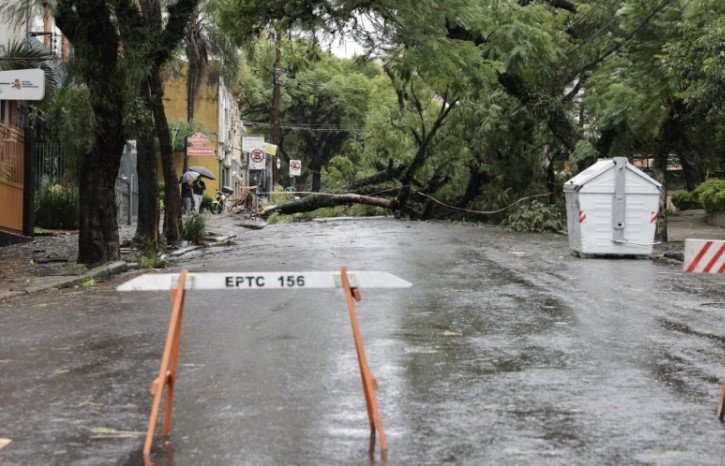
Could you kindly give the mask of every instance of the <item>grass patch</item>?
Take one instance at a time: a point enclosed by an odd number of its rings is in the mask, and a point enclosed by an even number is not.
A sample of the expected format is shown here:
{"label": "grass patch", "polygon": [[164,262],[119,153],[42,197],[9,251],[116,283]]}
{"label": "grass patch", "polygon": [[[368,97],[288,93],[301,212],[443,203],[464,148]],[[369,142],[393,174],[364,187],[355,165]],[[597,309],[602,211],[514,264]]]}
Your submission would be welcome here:
{"label": "grass patch", "polygon": [[277,212],[273,212],[267,219],[267,223],[272,224],[285,224],[290,223],[294,221],[294,217],[291,215],[281,214]]}
{"label": "grass patch", "polygon": [[183,226],[182,235],[184,239],[195,244],[202,244],[206,233],[205,221],[200,215],[191,215],[186,221]]}
{"label": "grass patch", "polygon": [[[133,246],[139,250],[140,254],[137,258],[140,268],[146,269],[153,268],[161,268],[165,267],[166,263],[160,256],[152,238],[144,236],[136,236],[132,242]],[[162,236],[163,241],[159,241],[159,249],[165,249],[165,237]]]}

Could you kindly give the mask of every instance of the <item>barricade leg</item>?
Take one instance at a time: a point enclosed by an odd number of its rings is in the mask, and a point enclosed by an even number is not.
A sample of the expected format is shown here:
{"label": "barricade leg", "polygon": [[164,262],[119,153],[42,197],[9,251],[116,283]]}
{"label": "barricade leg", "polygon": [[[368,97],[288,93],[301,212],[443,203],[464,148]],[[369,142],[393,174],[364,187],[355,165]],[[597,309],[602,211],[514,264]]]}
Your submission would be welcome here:
{"label": "barricade leg", "polygon": [[371,428],[371,443],[370,448],[371,454],[374,452],[376,431],[380,441],[381,449],[381,456],[386,457],[388,448],[382,418],[378,405],[375,392],[377,389],[377,383],[368,366],[358,321],[354,305],[354,300],[360,301],[361,297],[358,289],[351,287],[347,272],[347,267],[341,268],[341,279],[345,294],[348,308],[359,365],[370,426]]}
{"label": "barricade leg", "polygon": [[[722,422],[725,418],[725,378],[723,381],[723,385],[721,391],[720,403],[719,404],[717,414],[718,419]],[[724,367],[725,365],[725,357],[721,363]]]}
{"label": "barricade leg", "polygon": [[168,437],[170,433],[172,420],[172,410],[175,387],[176,372],[177,368],[183,317],[185,298],[185,290],[181,289],[181,303],[178,317],[174,333],[174,339],[172,343],[171,355],[169,365],[169,373],[167,393],[167,397],[165,405],[165,411],[163,429],[163,436]]}
{"label": "barricade leg", "polygon": [[183,270],[179,276],[178,288],[172,292],[172,309],[168,332],[158,377],[154,380],[151,386],[151,392],[154,396],[143,452],[145,459],[149,458],[161,404],[161,400],[165,387],[169,387],[165,408],[164,435],[168,435],[171,424],[171,415],[173,396],[173,385],[177,364],[185,291],[185,286],[187,271]]}

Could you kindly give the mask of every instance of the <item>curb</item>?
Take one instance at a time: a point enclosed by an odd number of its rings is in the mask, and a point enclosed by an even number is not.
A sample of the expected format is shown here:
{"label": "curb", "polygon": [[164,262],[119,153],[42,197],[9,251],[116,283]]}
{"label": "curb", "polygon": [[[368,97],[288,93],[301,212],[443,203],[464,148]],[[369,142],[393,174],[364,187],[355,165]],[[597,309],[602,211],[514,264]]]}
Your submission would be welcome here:
{"label": "curb", "polygon": [[31,286],[21,290],[16,290],[5,292],[0,292],[0,301],[4,301],[11,298],[39,293],[51,289],[61,289],[79,285],[88,279],[101,279],[125,272],[130,269],[129,264],[124,261],[117,261],[108,263],[92,269],[81,275],[71,276],[58,281]]}

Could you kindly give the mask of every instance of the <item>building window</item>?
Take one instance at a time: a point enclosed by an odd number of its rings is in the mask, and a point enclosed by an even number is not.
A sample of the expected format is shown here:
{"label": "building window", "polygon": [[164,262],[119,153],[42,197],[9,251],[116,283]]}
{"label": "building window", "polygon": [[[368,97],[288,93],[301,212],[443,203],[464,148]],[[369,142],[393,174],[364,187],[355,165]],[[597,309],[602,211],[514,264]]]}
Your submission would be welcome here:
{"label": "building window", "polygon": [[229,179],[229,169],[225,167],[221,161],[219,163],[220,183],[220,188],[219,186],[220,191],[223,186],[230,186]]}
{"label": "building window", "polygon": [[0,103],[0,123],[4,123],[5,125],[9,125],[10,121],[10,101],[2,100]]}

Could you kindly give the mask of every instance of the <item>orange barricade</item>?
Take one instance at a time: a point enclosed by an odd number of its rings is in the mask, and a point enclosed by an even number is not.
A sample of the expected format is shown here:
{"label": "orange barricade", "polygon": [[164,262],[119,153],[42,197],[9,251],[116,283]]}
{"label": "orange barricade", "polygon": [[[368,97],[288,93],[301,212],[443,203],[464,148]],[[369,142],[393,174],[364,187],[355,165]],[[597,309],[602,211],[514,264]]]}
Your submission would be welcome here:
{"label": "orange barricade", "polygon": [[[720,401],[717,412],[717,416],[718,418],[721,422],[724,420],[725,416],[725,378],[723,381],[723,385],[721,390],[721,394]],[[725,357],[721,363],[724,367],[725,365]]]}
{"label": "orange barricade", "polygon": [[[150,465],[150,455],[162,400],[163,393],[166,387],[166,395],[163,431],[163,437],[168,438],[171,429],[172,417],[172,410],[181,333],[184,303],[186,291],[187,270],[183,270],[179,276],[177,288],[172,292],[172,309],[168,332],[158,377],[154,380],[151,386],[151,392],[154,396],[143,451],[145,462]],[[384,463],[387,458],[388,448],[381,415],[376,398],[377,381],[369,369],[354,304],[355,300],[360,301],[361,297],[358,287],[351,287],[347,267],[342,267],[341,272],[341,279],[347,303],[358,360],[371,433],[370,444],[370,454],[374,455],[376,434],[379,439],[381,448],[381,457]]]}

